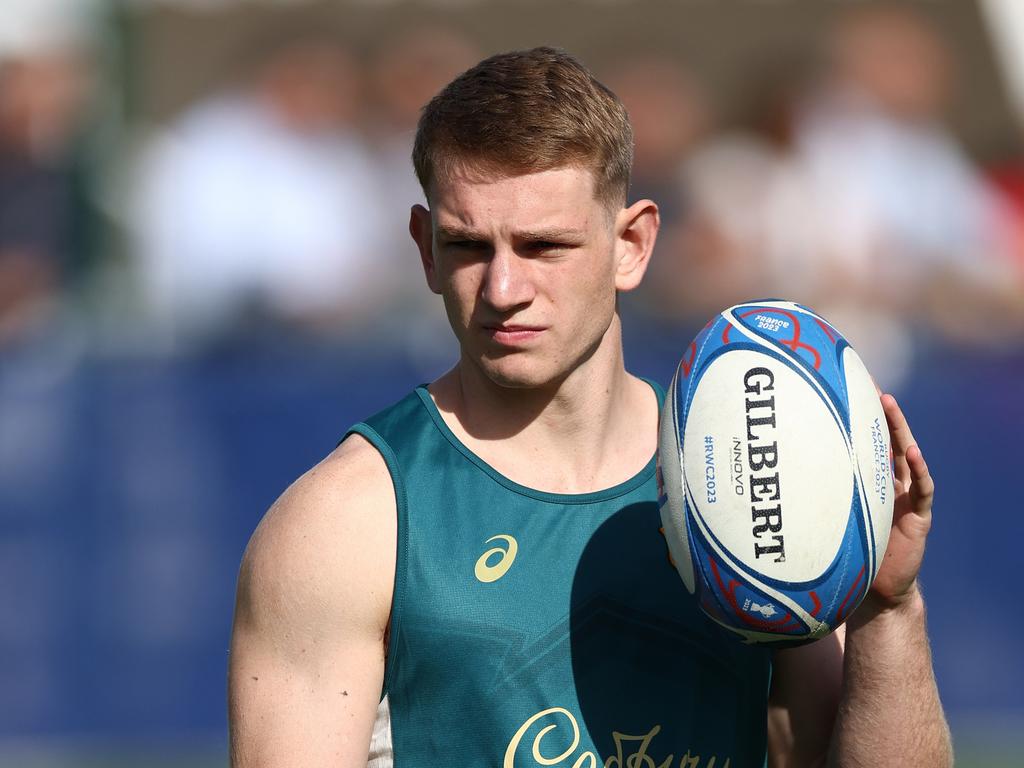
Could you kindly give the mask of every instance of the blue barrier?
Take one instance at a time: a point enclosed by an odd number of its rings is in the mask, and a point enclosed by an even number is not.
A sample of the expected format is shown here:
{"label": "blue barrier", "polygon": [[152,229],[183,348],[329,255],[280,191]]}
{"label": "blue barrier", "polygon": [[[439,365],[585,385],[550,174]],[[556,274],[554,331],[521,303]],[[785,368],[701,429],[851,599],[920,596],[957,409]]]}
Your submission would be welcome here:
{"label": "blue barrier", "polygon": [[[236,568],[248,537],[266,508],[291,480],[329,451],[348,425],[402,395],[425,375],[405,358],[362,348],[255,349],[185,360],[116,360],[87,357],[56,373],[37,361],[0,361],[0,738],[88,738],[115,741],[223,739],[225,674]],[[935,663],[944,700],[951,714],[1024,713],[1018,640],[1024,628],[1015,581],[1021,525],[1017,476],[1024,428],[1024,355],[991,355],[934,347],[926,349],[901,399],[938,481],[938,503],[923,579],[929,604]],[[637,332],[628,339],[630,368],[666,383],[682,349],[680,334]]]}

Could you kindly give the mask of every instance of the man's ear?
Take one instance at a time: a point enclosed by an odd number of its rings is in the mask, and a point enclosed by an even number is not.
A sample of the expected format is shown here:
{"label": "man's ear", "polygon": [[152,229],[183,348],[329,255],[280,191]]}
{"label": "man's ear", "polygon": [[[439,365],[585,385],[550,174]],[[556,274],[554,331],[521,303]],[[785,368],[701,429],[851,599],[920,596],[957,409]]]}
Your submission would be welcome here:
{"label": "man's ear", "polygon": [[412,207],[410,215],[409,231],[418,248],[426,280],[430,290],[436,294],[441,294],[440,284],[435,267],[433,248],[433,241],[432,222],[430,212],[424,206],[416,204]]}
{"label": "man's ear", "polygon": [[616,219],[617,256],[616,273],[616,289],[620,291],[630,291],[638,286],[647,268],[655,244],[660,222],[658,207],[653,201],[644,199],[637,202],[619,212]]}

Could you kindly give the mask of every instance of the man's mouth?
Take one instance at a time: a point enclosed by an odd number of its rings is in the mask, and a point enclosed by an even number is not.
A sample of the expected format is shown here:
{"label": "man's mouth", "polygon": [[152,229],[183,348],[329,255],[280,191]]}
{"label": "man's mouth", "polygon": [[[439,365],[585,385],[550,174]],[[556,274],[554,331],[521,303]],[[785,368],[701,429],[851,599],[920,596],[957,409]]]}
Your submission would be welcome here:
{"label": "man's mouth", "polygon": [[497,342],[506,345],[515,345],[528,342],[536,338],[546,330],[544,326],[510,323],[488,323],[483,325],[484,332]]}

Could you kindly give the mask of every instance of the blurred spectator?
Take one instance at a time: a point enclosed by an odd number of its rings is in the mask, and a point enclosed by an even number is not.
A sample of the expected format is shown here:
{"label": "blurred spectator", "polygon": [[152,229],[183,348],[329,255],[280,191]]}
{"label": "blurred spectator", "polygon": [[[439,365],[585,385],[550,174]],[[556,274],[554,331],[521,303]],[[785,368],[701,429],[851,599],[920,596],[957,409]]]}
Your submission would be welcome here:
{"label": "blurred spectator", "polygon": [[41,2],[35,5],[18,2],[6,9],[0,37],[0,344],[25,336],[54,315],[69,266],[77,256],[73,142],[81,126],[92,83],[86,29],[65,2]]}
{"label": "blurred spectator", "polygon": [[827,87],[803,121],[801,146],[812,173],[833,191],[833,205],[841,206],[856,238],[865,244],[860,259],[847,265],[847,277],[862,299],[880,300],[909,317],[925,316],[932,325],[954,336],[976,341],[1000,338],[1003,330],[1019,333],[1020,276],[1013,267],[1010,212],[965,155],[943,122],[954,84],[953,55],[937,30],[911,9],[876,4],[845,14],[832,36]]}
{"label": "blurred spectator", "polygon": [[241,85],[195,104],[148,146],[140,166],[140,189],[134,216],[145,301],[170,340],[192,340],[288,326],[326,332],[342,332],[370,306],[389,274],[377,266],[371,246],[380,221],[376,206],[376,179],[367,148],[354,130],[361,99],[360,74],[352,57],[329,38],[292,38],[266,53]]}
{"label": "blurred spectator", "polygon": [[633,129],[635,146],[630,195],[631,199],[650,198],[658,203],[663,228],[672,228],[683,216],[686,203],[678,178],[685,158],[704,134],[709,122],[709,110],[704,93],[695,78],[675,59],[664,55],[646,54],[623,60],[609,70],[605,81],[623,102],[629,113]]}
{"label": "blurred spectator", "polygon": [[682,227],[666,236],[680,278],[658,284],[674,286],[674,302],[697,308],[703,317],[730,303],[759,296],[782,296],[809,304],[829,318],[851,339],[883,386],[896,387],[910,370],[911,349],[908,323],[924,320],[933,328],[961,339],[987,342],[1019,333],[1021,284],[1011,262],[1008,212],[971,164],[941,120],[952,86],[951,57],[937,33],[908,9],[872,5],[844,14],[829,41],[827,68],[819,73],[799,65],[755,69],[766,74],[742,129],[720,135],[702,147],[688,163],[683,178],[694,205]]}
{"label": "blurred spectator", "polygon": [[[771,62],[768,66],[752,67],[756,72],[749,95],[749,105],[735,129],[718,132],[693,153],[676,179],[691,200],[688,212],[678,226],[666,228],[661,255],[665,279],[655,281],[664,301],[685,309],[693,323],[699,325],[724,306],[757,297],[775,295],[807,299],[821,280],[832,248],[846,241],[835,236],[840,227],[824,195],[804,169],[797,148],[798,113],[805,93],[808,66],[801,60]],[[669,270],[679,277],[670,280]]]}
{"label": "blurred spectator", "polygon": [[425,314],[444,322],[442,305],[425,287],[417,251],[408,233],[410,209],[414,203],[427,204],[413,170],[411,155],[415,131],[421,110],[439,90],[456,76],[480,60],[483,54],[474,44],[451,28],[421,24],[389,36],[374,54],[370,74],[370,127],[381,196],[378,202],[381,215],[381,228],[375,241],[380,261],[393,268],[395,276],[395,306],[400,302],[406,312]]}

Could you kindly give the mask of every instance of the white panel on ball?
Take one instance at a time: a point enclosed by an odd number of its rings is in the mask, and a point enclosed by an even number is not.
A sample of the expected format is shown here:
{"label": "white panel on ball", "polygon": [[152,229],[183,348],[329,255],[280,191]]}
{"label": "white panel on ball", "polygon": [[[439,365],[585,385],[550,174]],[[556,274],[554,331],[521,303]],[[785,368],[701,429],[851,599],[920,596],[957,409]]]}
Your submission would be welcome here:
{"label": "white panel on ball", "polygon": [[[685,481],[695,499],[697,521],[706,534],[722,543],[726,555],[754,574],[779,581],[804,582],[813,580],[832,562],[841,546],[854,488],[850,457],[841,426],[821,399],[808,395],[809,384],[785,362],[748,349],[723,353],[708,365],[693,396],[684,434]],[[747,417],[768,419],[769,407],[745,408],[749,403],[770,402],[774,424],[748,426]],[[750,470],[772,459],[772,455],[761,455],[762,461],[751,461],[751,451],[769,449],[774,444],[774,466]],[[747,376],[750,371],[766,370],[770,374]],[[774,507],[783,510],[777,516],[765,513]],[[742,470],[735,474],[737,453]],[[708,483],[714,483],[714,493],[709,492]],[[745,392],[756,387],[761,392]]]}
{"label": "white panel on ball", "polygon": [[843,354],[849,400],[851,436],[861,478],[861,485],[867,504],[867,520],[873,535],[873,556],[872,579],[877,572],[878,554],[883,553],[889,537],[894,490],[890,460],[890,437],[884,412],[873,382],[860,357],[851,347],[847,347]]}
{"label": "white panel on ball", "polygon": [[665,406],[660,416],[659,441],[658,464],[658,477],[663,529],[673,563],[690,593],[695,591],[694,574],[689,542],[683,493],[666,494],[665,488],[683,489],[681,449],[674,405],[675,397],[676,378],[674,378],[666,397]]}

